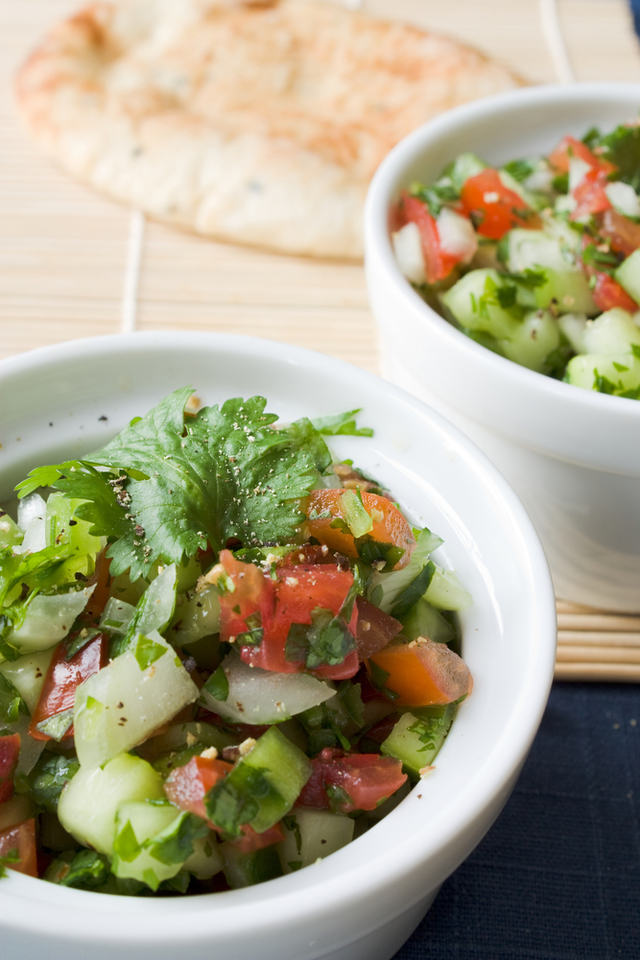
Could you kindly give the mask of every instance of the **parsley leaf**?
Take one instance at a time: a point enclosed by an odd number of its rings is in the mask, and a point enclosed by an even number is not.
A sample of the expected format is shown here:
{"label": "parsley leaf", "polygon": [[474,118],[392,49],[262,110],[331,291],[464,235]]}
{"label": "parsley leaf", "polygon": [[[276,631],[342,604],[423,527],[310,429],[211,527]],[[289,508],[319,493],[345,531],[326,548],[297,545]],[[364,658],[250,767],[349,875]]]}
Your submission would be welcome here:
{"label": "parsley leaf", "polygon": [[453,203],[459,199],[459,193],[449,181],[426,186],[419,184],[413,184],[410,189],[410,195],[422,201],[427,207],[432,217],[437,218],[446,203]]}

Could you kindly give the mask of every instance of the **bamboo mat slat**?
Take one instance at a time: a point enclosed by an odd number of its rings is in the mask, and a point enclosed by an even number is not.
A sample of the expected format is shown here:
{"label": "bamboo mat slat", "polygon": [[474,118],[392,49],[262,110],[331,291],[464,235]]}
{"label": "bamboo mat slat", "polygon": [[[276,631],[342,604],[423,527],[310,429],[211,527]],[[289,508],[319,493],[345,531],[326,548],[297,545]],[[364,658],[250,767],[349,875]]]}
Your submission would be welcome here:
{"label": "bamboo mat slat", "polygon": [[[0,358],[66,339],[113,333],[133,327],[143,330],[175,329],[232,332],[287,341],[336,356],[372,371],[380,371],[377,334],[367,301],[362,265],[317,262],[210,242],[156,223],[145,222],[139,249],[133,251],[131,233],[135,220],[129,210],[72,181],[39,154],[23,130],[14,110],[11,82],[18,65],[51,24],[75,11],[84,0],[0,0]],[[496,57],[533,83],[555,82],[559,77],[541,15],[544,0],[362,0],[362,8],[370,14],[412,23],[454,37]],[[558,679],[640,681],[640,617],[617,616],[558,601]],[[626,0],[557,0],[557,11],[571,72],[577,80],[603,79],[640,81],[640,47],[633,33]],[[132,251],[139,257],[139,268],[131,277]]]}

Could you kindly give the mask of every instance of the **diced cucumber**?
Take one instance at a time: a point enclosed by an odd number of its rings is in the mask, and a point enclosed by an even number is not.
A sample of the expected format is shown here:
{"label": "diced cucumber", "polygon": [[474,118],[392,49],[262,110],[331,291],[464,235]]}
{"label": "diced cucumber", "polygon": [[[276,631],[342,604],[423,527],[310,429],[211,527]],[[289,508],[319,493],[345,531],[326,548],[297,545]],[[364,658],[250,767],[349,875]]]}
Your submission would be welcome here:
{"label": "diced cucumber", "polygon": [[558,271],[550,269],[544,269],[546,279],[544,284],[537,287],[533,290],[536,306],[543,308],[549,307],[553,302],[555,310],[559,313],[584,313],[592,316],[598,313],[598,309],[593,298],[586,275],[581,271]]}
{"label": "diced cucumber", "polygon": [[350,818],[327,811],[307,808],[297,808],[295,812],[285,817],[282,824],[285,838],[277,847],[284,873],[290,873],[314,863],[347,845],[353,838],[355,821]]}
{"label": "diced cucumber", "polygon": [[511,338],[517,331],[519,322],[510,311],[499,305],[498,292],[504,285],[504,279],[496,269],[479,269],[472,271],[464,276],[445,293],[440,294],[439,298],[442,304],[460,326],[467,330],[487,333],[500,340]]}
{"label": "diced cucumber", "polygon": [[207,812],[213,823],[232,836],[240,835],[240,824],[248,822],[256,832],[261,833],[270,828],[289,812],[312,771],[312,764],[305,754],[273,726],[268,729],[256,742],[254,747],[240,759],[226,777],[215,785],[205,799]]}
{"label": "diced cucumber", "polygon": [[183,707],[197,699],[199,692],[173,649],[156,631],[149,636],[138,635],[132,647],[78,687],[76,694],[74,713],[75,741],[78,758],[83,766],[96,766],[144,741],[153,731],[176,715]]}
{"label": "diced cucumber", "polygon": [[219,595],[214,585],[210,585],[176,607],[173,624],[169,634],[176,644],[182,646],[191,644],[205,636],[217,633],[220,628],[220,608]]}
{"label": "diced cucumber", "polygon": [[451,624],[445,619],[439,611],[424,599],[420,599],[402,619],[403,628],[402,633],[409,640],[413,640],[419,637],[427,637],[435,642],[449,643],[455,636],[455,631]]}
{"label": "diced cucumber", "polygon": [[149,763],[138,757],[124,753],[111,760],[102,767],[81,767],[64,789],[58,803],[58,817],[63,827],[82,844],[91,847],[111,857],[116,827],[116,812],[121,804],[133,800],[147,800],[164,799],[162,779]]}
{"label": "diced cucumber", "polygon": [[201,700],[211,710],[233,722],[258,725],[276,723],[291,717],[331,698],[335,692],[332,686],[307,674],[282,674],[257,668],[252,668],[241,660],[234,652],[226,657],[221,667],[227,682],[226,698],[222,700],[214,696],[206,683],[201,692]]}
{"label": "diced cucumber", "polygon": [[558,326],[576,353],[580,353],[584,352],[584,335],[586,330],[587,320],[586,314],[570,313],[562,314],[558,319]]}
{"label": "diced cucumber", "polygon": [[0,664],[0,672],[16,689],[25,702],[30,713],[34,711],[39,699],[43,683],[53,655],[53,647],[43,651],[26,655],[13,661],[7,661]]}
{"label": "diced cucumber", "polygon": [[112,870],[117,877],[137,880],[156,890],[161,882],[171,878],[179,872],[186,857],[174,863],[164,863],[152,856],[147,843],[175,823],[182,814],[170,803],[153,803],[143,801],[128,801],[121,804],[116,812]]}
{"label": "diced cucumber", "polygon": [[225,877],[229,886],[233,889],[237,889],[258,884],[282,876],[282,867],[275,845],[268,846],[249,853],[243,853],[235,846],[228,841],[219,845],[219,852],[222,858]]}
{"label": "diced cucumber", "polygon": [[620,265],[614,273],[614,277],[633,300],[640,304],[640,248],[629,255]]}
{"label": "diced cucumber", "polygon": [[[195,849],[195,842],[209,836],[211,831],[203,820],[188,811],[180,811],[170,803],[155,801],[131,801],[121,804],[116,815],[116,832],[113,845],[113,859],[112,870],[118,878],[134,880],[144,883],[155,891],[161,883],[174,877],[184,868],[187,861],[199,854],[198,864],[205,854],[202,848]],[[210,844],[207,857],[213,858],[213,849]]]}
{"label": "diced cucumber", "polygon": [[566,369],[564,380],[580,388],[619,395],[628,391],[633,392],[640,390],[640,358],[628,353],[623,353],[616,356],[597,354],[583,354],[573,357],[569,362]]}
{"label": "diced cucumber", "polygon": [[208,835],[193,841],[194,851],[184,863],[183,868],[198,879],[203,880],[209,879],[223,869],[223,862],[215,832],[211,830]]}
{"label": "diced cucumber", "polygon": [[408,774],[414,778],[418,778],[422,769],[431,766],[449,730],[456,711],[454,703],[445,705],[424,708],[403,714],[394,727],[391,733],[381,745],[381,752],[401,761]]}
{"label": "diced cucumber", "polygon": [[39,594],[30,602],[24,620],[18,629],[11,630],[6,639],[24,655],[48,649],[67,636],[76,618],[84,609],[95,588],[91,586],[81,590],[58,594],[46,595]]}
{"label": "diced cucumber", "polygon": [[445,611],[458,611],[466,609],[472,605],[473,599],[470,593],[465,589],[454,571],[437,567],[425,595],[424,599],[437,609]]}
{"label": "diced cucumber", "polygon": [[509,340],[502,341],[501,345],[505,356],[509,359],[532,370],[543,373],[548,371],[546,362],[547,358],[560,345],[560,331],[556,322],[548,310],[532,310],[526,314],[519,328]]}
{"label": "diced cucumber", "polygon": [[640,346],[640,328],[635,323],[631,314],[620,308],[614,308],[603,313],[598,317],[586,324],[583,340],[584,353],[612,355],[631,353],[634,345]]}

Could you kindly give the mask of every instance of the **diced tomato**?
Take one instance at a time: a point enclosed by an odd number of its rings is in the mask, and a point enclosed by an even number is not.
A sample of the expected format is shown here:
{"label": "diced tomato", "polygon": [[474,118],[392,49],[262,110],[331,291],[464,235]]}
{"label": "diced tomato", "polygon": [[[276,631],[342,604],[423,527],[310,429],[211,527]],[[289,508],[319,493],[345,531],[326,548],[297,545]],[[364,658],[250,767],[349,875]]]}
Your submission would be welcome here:
{"label": "diced tomato", "polygon": [[386,646],[402,629],[402,624],[397,620],[386,613],[362,596],[358,596],[356,602],[358,609],[358,624],[356,638],[359,660],[365,660]]}
{"label": "diced tomato", "polygon": [[171,771],[164,785],[164,790],[169,801],[182,810],[187,810],[206,820],[207,815],[204,803],[204,797],[213,786],[226,775],[233,765],[221,759],[197,756],[192,758],[188,763]]}
{"label": "diced tomato", "polygon": [[322,564],[336,564],[336,556],[335,552],[330,550],[326,544],[313,544],[307,543],[298,548],[285,556],[277,565],[287,567],[303,563],[315,565]]}
{"label": "diced tomato", "polygon": [[538,214],[526,204],[523,198],[502,183],[497,170],[490,168],[486,168],[469,178],[462,187],[461,198],[465,212],[475,221],[477,233],[492,239],[499,239],[512,228],[517,227],[540,229],[541,223]]}
{"label": "diced tomato", "polygon": [[426,280],[428,284],[434,284],[448,277],[457,264],[461,262],[461,258],[443,250],[435,218],[430,213],[425,203],[419,199],[403,193],[400,201],[399,210],[401,222],[399,226],[412,222],[416,223],[419,229],[425,265]]}
{"label": "diced tomato", "polygon": [[[343,571],[332,565],[317,565],[300,564],[290,567],[280,567],[276,569],[275,596],[275,607],[272,619],[263,620],[263,636],[260,645],[242,645],[241,656],[245,662],[267,670],[284,673],[302,672],[306,667],[302,661],[290,662],[285,657],[286,642],[292,624],[312,625],[312,611],[318,608],[330,610],[334,615],[338,614],[353,583],[353,574],[349,571]],[[359,667],[355,648],[340,665],[319,667],[315,672],[319,676],[332,679],[343,679],[354,675]],[[354,637],[357,629],[357,608],[355,603],[348,626]]]}
{"label": "diced tomato", "polygon": [[17,825],[4,830],[0,831],[0,858],[6,858],[15,853],[19,859],[14,863],[6,863],[7,867],[33,877],[38,877],[35,832],[35,819],[29,819]]}
{"label": "diced tomato", "polygon": [[420,638],[410,643],[394,643],[372,656],[369,660],[388,674],[384,686],[396,694],[394,706],[422,706],[450,703],[471,692],[473,684],[470,672],[463,660],[443,643],[437,643],[425,638]]}
{"label": "diced tomato", "polygon": [[[313,491],[302,504],[308,518],[304,526],[306,535],[314,538],[332,549],[349,557],[357,558],[358,552],[354,537],[333,524],[337,520],[344,520],[345,514],[343,503],[343,496],[350,491],[339,489],[322,489]],[[392,502],[385,497],[367,492],[361,492],[363,507],[371,517],[373,525],[368,537],[379,543],[388,544],[401,548],[404,552],[401,558],[395,565],[395,569],[400,569],[408,564],[416,543],[411,527],[402,514]]]}
{"label": "diced tomato", "polygon": [[246,854],[251,853],[263,848],[284,840],[284,833],[280,823],[276,823],[275,825],[261,833],[257,833],[248,823],[241,826],[242,836],[229,842],[240,850],[241,853]]}
{"label": "diced tomato", "polygon": [[627,257],[640,247],[640,225],[612,208],[605,211],[599,220],[598,233],[604,239],[608,240],[610,249]]}
{"label": "diced tomato", "polygon": [[11,734],[6,736],[0,736],[0,804],[9,800],[13,792],[13,776],[19,759],[21,739],[20,734]]}
{"label": "diced tomato", "polygon": [[[390,796],[406,782],[407,776],[403,774],[401,762],[391,757],[374,754],[354,754],[344,755],[342,751],[326,748],[312,761],[313,772],[296,802],[296,806],[306,806],[324,809],[332,807],[343,814],[358,810],[374,810],[384,800]],[[346,794],[345,799],[331,797],[332,790],[327,788],[338,788]]]}
{"label": "diced tomato", "polygon": [[592,295],[598,309],[604,312],[615,307],[621,308],[633,314],[640,309],[638,305],[614,278],[605,273],[595,271],[595,284],[592,290]]}
{"label": "diced tomato", "polygon": [[[615,279],[607,273],[598,269],[593,263],[581,261],[581,266],[590,281],[591,290],[594,302],[599,310],[604,312],[615,307],[619,307],[631,313],[635,313],[640,307],[629,295]],[[582,241],[583,249],[591,246],[593,242],[591,237],[585,234]]]}
{"label": "diced tomato", "polygon": [[275,600],[275,591],[273,583],[256,565],[237,560],[229,550],[223,550],[220,555],[220,562],[233,586],[233,590],[223,594],[220,598],[221,615],[220,620],[220,628],[221,638],[226,641],[253,630],[252,622],[247,623],[247,618],[255,618],[255,622],[262,626],[272,620]]}
{"label": "diced tomato", "polygon": [[[79,684],[107,665],[109,653],[109,636],[100,632],[67,661],[67,655],[70,645],[77,640],[80,632],[76,631],[63,640],[56,648],[44,681],[38,703],[33,713],[29,729],[30,736],[37,740],[51,740],[49,736],[39,730],[37,726],[52,717],[73,708],[76,689]],[[73,735],[71,726],[64,738],[68,738]]]}
{"label": "diced tomato", "polygon": [[567,173],[569,169],[571,157],[575,157],[582,160],[594,168],[598,168],[607,172],[617,169],[614,165],[603,158],[596,155],[582,142],[571,136],[565,136],[548,157],[550,164],[560,172]]}
{"label": "diced tomato", "polygon": [[610,209],[612,205],[607,196],[605,190],[607,182],[607,172],[601,169],[591,168],[584,176],[571,193],[578,204],[571,214],[571,219],[576,220],[603,212]]}

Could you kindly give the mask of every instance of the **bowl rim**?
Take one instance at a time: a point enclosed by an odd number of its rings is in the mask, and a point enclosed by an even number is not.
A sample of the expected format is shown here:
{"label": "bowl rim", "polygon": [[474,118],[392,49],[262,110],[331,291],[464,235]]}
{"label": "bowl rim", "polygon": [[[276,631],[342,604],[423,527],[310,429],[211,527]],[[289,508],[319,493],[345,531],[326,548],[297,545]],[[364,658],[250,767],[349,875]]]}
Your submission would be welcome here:
{"label": "bowl rim", "polygon": [[[195,942],[210,936],[213,922],[219,936],[233,938],[239,928],[244,937],[279,928],[285,918],[295,917],[297,926],[323,913],[328,917],[355,896],[371,896],[418,867],[426,854],[404,835],[394,847],[363,863],[350,863],[338,877],[325,860],[318,867],[269,882],[261,887],[209,895],[162,900],[97,896],[88,891],[64,889],[15,873],[0,883],[0,905],[4,900],[2,923],[13,930],[32,932],[34,903],[50,935],[82,940],[90,925],[109,944],[128,939],[133,943],[178,937],[179,942]],[[527,754],[546,706],[555,662],[555,601],[547,563],[535,530],[520,501],[499,472],[467,437],[424,403],[369,372],[323,354],[271,340],[228,334],[168,331],[108,335],[46,346],[0,361],[0,380],[33,376],[70,358],[98,358],[123,352],[149,356],[174,349],[212,350],[286,364],[311,365],[321,374],[353,378],[365,393],[382,389],[396,403],[412,408],[473,460],[499,496],[510,523],[527,552],[531,583],[541,600],[536,637],[550,639],[533,650],[529,674],[525,678],[511,718],[518,734],[499,738],[502,749],[491,754],[494,776],[470,797],[462,795],[453,806],[446,827],[438,837],[430,838],[429,858],[439,863],[447,846],[476,820],[488,817],[498,795],[508,796],[511,784]],[[179,919],[188,920],[188,930],[176,926]],[[118,914],[118,925],[112,923],[113,915]],[[76,926],[69,930],[69,916]]]}
{"label": "bowl rim", "polygon": [[488,377],[498,378],[505,384],[526,391],[532,403],[543,397],[551,402],[561,401],[568,417],[593,415],[612,417],[637,428],[640,417],[640,402],[581,389],[526,368],[491,351],[472,340],[446,320],[425,302],[401,273],[394,257],[389,228],[389,212],[393,197],[408,165],[440,138],[464,127],[467,122],[546,104],[569,103],[617,102],[640,106],[640,82],[618,81],[592,81],[572,84],[549,84],[518,88],[473,101],[454,108],[428,121],[401,140],[383,160],[373,177],[365,202],[365,261],[375,259],[376,266],[394,286],[394,292],[413,314],[434,327],[442,341],[475,364],[482,364]]}

